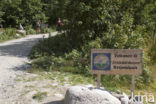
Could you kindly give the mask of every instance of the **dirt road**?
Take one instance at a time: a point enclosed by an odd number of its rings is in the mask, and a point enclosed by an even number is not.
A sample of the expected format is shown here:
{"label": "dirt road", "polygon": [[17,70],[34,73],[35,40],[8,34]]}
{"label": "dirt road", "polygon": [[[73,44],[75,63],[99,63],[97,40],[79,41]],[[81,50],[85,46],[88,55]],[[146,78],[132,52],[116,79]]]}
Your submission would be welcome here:
{"label": "dirt road", "polygon": [[[18,100],[14,97],[17,97],[18,91],[13,91],[13,88],[17,86],[16,81],[14,80],[19,74],[20,76],[25,74],[25,70],[23,70],[30,66],[28,66],[27,63],[29,63],[29,59],[27,57],[33,45],[37,43],[39,40],[43,39],[43,35],[44,35],[45,38],[48,37],[48,34],[43,34],[41,35],[30,35],[26,37],[19,39],[11,40],[6,42],[0,43],[0,104],[14,104],[13,100],[15,99]],[[51,35],[56,35],[56,32],[55,32]],[[24,102],[23,104],[25,104]]]}

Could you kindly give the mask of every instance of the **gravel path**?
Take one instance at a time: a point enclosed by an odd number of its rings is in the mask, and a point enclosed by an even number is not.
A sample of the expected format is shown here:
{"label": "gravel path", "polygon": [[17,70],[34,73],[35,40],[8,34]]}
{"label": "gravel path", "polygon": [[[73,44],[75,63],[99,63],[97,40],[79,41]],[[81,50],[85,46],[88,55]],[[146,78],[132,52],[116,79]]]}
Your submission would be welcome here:
{"label": "gravel path", "polygon": [[[12,86],[16,85],[14,80],[16,76],[25,74],[25,71],[22,69],[28,66],[26,63],[29,63],[29,61],[27,57],[33,45],[37,43],[39,40],[43,38],[43,35],[30,35],[24,38],[13,40],[1,43],[0,44],[0,104],[12,104],[14,104],[10,102],[10,103],[6,99],[10,98],[13,95],[8,95],[8,93],[6,93],[8,90],[8,86]],[[48,38],[48,34],[44,34],[45,39],[47,36]],[[56,35],[56,32],[52,34],[53,36]],[[9,91],[12,92],[14,91]]]}

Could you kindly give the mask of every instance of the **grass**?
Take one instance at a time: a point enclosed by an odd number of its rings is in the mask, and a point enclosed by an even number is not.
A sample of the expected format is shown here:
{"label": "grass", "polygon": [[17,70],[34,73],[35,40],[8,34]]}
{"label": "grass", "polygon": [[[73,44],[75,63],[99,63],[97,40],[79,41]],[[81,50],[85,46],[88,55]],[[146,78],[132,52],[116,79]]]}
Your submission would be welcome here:
{"label": "grass", "polygon": [[[73,85],[86,85],[90,84],[95,85],[94,81],[92,77],[88,77],[78,74],[74,74],[69,72],[55,71],[48,72],[37,70],[36,68],[34,69],[32,68],[28,70],[30,74],[31,73],[34,73],[32,74],[20,76],[17,76],[16,81],[22,81],[24,83],[29,83],[24,86],[25,89],[21,95],[22,96],[28,95],[27,94],[29,89],[29,91],[33,91],[33,90],[37,91],[34,95],[33,93],[32,99],[36,100],[40,102],[44,99],[44,98],[49,96],[49,93],[52,96],[56,96],[53,94],[57,93],[54,91],[57,91],[58,93],[65,94],[67,88]],[[37,82],[39,83],[34,83],[32,82]],[[29,84],[31,85],[28,85]]]}
{"label": "grass", "polygon": [[34,94],[32,98],[39,101],[43,100],[47,95],[47,92],[36,92],[38,93]]}
{"label": "grass", "polygon": [[[35,66],[33,69],[29,70],[29,72],[35,72],[39,73],[42,78],[40,79],[48,79],[54,81],[57,79],[58,83],[62,85],[66,84],[67,83],[72,85],[85,84],[91,84],[95,85],[96,83],[96,76],[92,76],[89,74],[88,73],[90,69],[88,65],[88,63],[84,63],[89,59],[85,58],[83,59],[82,53],[78,51],[74,50],[71,52],[64,55],[61,55],[57,53],[62,52],[63,48],[61,44],[54,44],[61,41],[65,39],[61,39],[58,37],[60,39],[54,38],[53,37],[51,41],[50,39],[46,41],[45,41],[34,48],[35,52],[31,54],[35,56],[31,58],[36,58],[35,61],[33,61],[32,65]],[[115,75],[117,76],[107,76],[102,77],[102,84],[107,90],[114,91],[121,90],[119,91],[124,92],[130,95],[130,91],[131,87],[130,77],[128,76],[123,77],[119,75]],[[137,77],[136,90],[135,89],[136,95],[138,92],[145,93],[151,93],[155,95],[156,98],[156,81],[155,81],[149,85],[147,84],[151,81],[147,82],[149,81],[147,80],[151,78],[148,73],[148,71],[146,70],[143,71],[147,71],[147,72],[144,72],[143,76],[141,76]],[[154,79],[156,78],[155,73],[156,75],[155,67],[156,69],[156,64],[155,66],[151,66],[152,75]],[[49,55],[46,55],[51,53],[52,55],[51,56],[47,56]],[[46,56],[44,57],[38,57],[38,55],[41,56]],[[47,44],[51,44],[52,47],[51,47]],[[43,73],[39,72],[42,70]],[[83,74],[87,73],[86,76]],[[89,50],[88,47],[87,50]],[[50,52],[53,52],[53,55],[52,53]],[[62,45],[65,46],[67,45]],[[59,45],[59,50],[58,48]],[[43,54],[38,54],[41,53]],[[65,79],[67,78],[68,80]],[[45,50],[45,54],[44,52]],[[46,75],[45,73],[46,71]]]}
{"label": "grass", "polygon": [[[85,85],[89,84],[96,85],[96,78],[95,74],[94,76],[88,75],[90,76],[86,76],[80,73],[76,73],[78,69],[73,66],[55,66],[51,68],[53,69],[48,72],[44,71],[44,68],[40,67],[40,69],[34,67],[34,68],[28,70],[28,72],[33,73],[38,73],[40,75],[40,79],[46,79],[50,80],[54,82],[57,80],[57,83],[58,81],[59,85],[64,86],[65,84],[69,84],[73,86],[74,85]],[[111,76],[109,77],[105,75],[103,75],[107,77],[102,77],[103,79],[102,85],[104,86],[106,90],[117,92],[115,91],[120,90],[121,92],[125,92],[126,94],[130,95],[131,84],[129,80],[128,82],[127,79],[121,80],[119,79],[119,75],[115,76],[116,77]],[[152,72],[152,76],[154,80],[154,82],[150,84],[148,84],[140,83],[136,82],[136,86],[135,93],[136,94],[140,93],[144,95],[145,93],[150,94],[152,93],[155,97],[156,100],[156,69],[156,65],[154,65],[150,67],[150,68]],[[61,61],[59,59],[59,62],[65,61],[62,58]],[[45,63],[48,60],[44,60]],[[40,64],[35,64],[38,65],[42,65]],[[47,62],[51,62],[53,61],[49,61]],[[139,87],[137,87],[138,85],[139,83]],[[59,86],[54,86],[57,87]],[[65,62],[67,62],[66,60]],[[111,82],[110,80],[111,78]]]}
{"label": "grass", "polygon": [[27,70],[29,71],[27,72],[31,73],[35,73],[39,75],[40,75],[40,79],[45,79],[52,80],[52,81],[56,80],[60,83],[68,82],[73,85],[80,84],[91,84],[95,85],[95,83],[92,76],[85,76],[81,74],[77,74],[69,72],[58,71],[54,71],[46,72],[41,69],[33,68]]}
{"label": "grass", "polygon": [[156,79],[156,64],[155,64],[151,66],[150,65],[150,69],[152,73],[151,73],[155,81]]}
{"label": "grass", "polygon": [[149,90],[150,88],[153,94],[154,92],[155,99],[156,101],[156,64],[155,64],[151,66],[150,65],[150,69],[152,73],[151,73],[154,80],[154,82],[149,86]]}
{"label": "grass", "polygon": [[[0,36],[0,42],[3,42],[8,40],[20,38],[25,36],[25,34],[21,33],[20,33],[14,28],[4,28],[6,29],[1,29],[0,32],[2,32],[2,34]],[[19,34],[19,36],[15,35],[18,34]]]}
{"label": "grass", "polygon": [[[96,85],[96,81],[94,79],[95,76],[85,76],[81,74],[77,74],[70,72],[56,71],[44,72],[43,70],[35,68],[31,68],[33,69],[29,69],[28,72],[32,73],[36,73],[40,75],[40,79],[47,79],[53,81],[57,80],[61,85],[63,85],[67,83],[72,85],[85,84],[91,84]],[[119,91],[124,92],[128,94],[130,93],[130,83],[125,84],[117,83],[116,86],[111,86],[107,85],[108,83],[109,82],[104,82],[104,84],[103,84],[106,89],[112,91],[114,91],[121,90]],[[137,88],[136,87],[136,92],[145,92],[149,93],[151,92],[155,94],[156,97],[156,81],[153,82],[155,83],[151,83],[150,85],[143,86],[145,87],[141,89]],[[152,68],[153,76],[155,79],[155,75],[156,71],[154,70],[156,67],[156,65],[151,67]]]}
{"label": "grass", "polygon": [[30,92],[29,90],[25,90],[25,91],[21,93],[21,96],[23,96]]}
{"label": "grass", "polygon": [[[36,34],[36,31],[34,29],[30,28],[26,30],[26,34],[21,33],[19,32],[14,28],[5,28],[1,29],[0,27],[0,33],[2,32],[4,33],[0,34],[0,38],[0,42],[9,41],[7,40],[17,39],[22,37],[26,37],[24,36],[31,34]],[[42,33],[51,33],[57,31],[55,29],[49,28],[43,28],[41,32]],[[19,34],[19,36],[16,36],[16,34]]]}
{"label": "grass", "polygon": [[[136,87],[135,92],[135,94],[139,94],[140,93],[142,95],[146,94],[150,94],[154,95],[155,99],[156,102],[156,63],[155,65],[152,65],[151,64],[150,69],[152,73],[151,74],[153,78],[154,81],[148,85],[146,85],[146,87],[142,89],[137,89]],[[130,89],[131,87],[129,83],[129,86],[118,86],[116,90],[115,88],[116,91],[117,89],[120,90],[122,92],[124,92],[128,94],[129,96],[130,94]],[[113,87],[112,88],[113,90]]]}
{"label": "grass", "polygon": [[[39,81],[41,82],[46,80],[50,80],[51,82],[46,85],[42,86],[45,88],[49,89],[55,89],[55,91],[58,87],[65,86],[63,85],[68,84],[72,86],[75,85],[86,85],[91,84],[95,86],[96,86],[96,82],[93,77],[96,77],[94,76],[85,76],[81,74],[77,74],[69,72],[55,71],[47,72],[40,69],[38,71],[37,68],[27,70],[29,71],[29,73],[37,74],[37,76],[33,76],[25,79],[26,78],[22,79],[27,82]],[[155,97],[156,100],[156,82],[155,82],[151,84],[142,89],[135,89],[135,94],[141,93],[139,94],[143,95],[146,94],[150,94],[152,93]],[[115,91],[120,90],[120,92],[124,92],[128,95],[130,95],[130,84],[126,85],[128,86],[123,86],[123,85],[119,83],[117,86],[109,86],[105,87],[105,83],[104,86],[106,90],[117,92]],[[33,95],[33,99],[40,101],[44,99],[44,97],[48,96],[44,93],[46,92],[40,92],[39,89],[37,93]],[[153,72],[153,77],[155,77],[155,71],[156,65],[150,67]],[[34,88],[38,86],[25,86],[29,88]],[[58,85],[51,85],[54,83],[58,83]],[[20,81],[22,80],[17,79]]]}
{"label": "grass", "polygon": [[78,74],[74,74],[69,72],[61,72],[57,71],[53,71],[51,72],[46,73],[42,72],[38,73],[40,75],[40,79],[46,79],[54,81],[58,80],[57,81],[58,83],[62,85],[67,84],[75,85],[80,84],[85,84],[83,85],[92,84],[94,85],[95,84],[93,78],[89,77],[86,77],[82,75]]}

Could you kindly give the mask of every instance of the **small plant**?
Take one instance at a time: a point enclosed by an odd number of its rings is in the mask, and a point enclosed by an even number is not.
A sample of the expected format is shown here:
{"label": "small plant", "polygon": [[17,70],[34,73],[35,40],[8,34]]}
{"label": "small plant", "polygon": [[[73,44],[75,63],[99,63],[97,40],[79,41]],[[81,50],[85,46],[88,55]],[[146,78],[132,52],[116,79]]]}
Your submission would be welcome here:
{"label": "small plant", "polygon": [[32,34],[36,34],[36,32],[32,27],[32,25],[27,26],[25,27],[26,33],[27,35]]}
{"label": "small plant", "polygon": [[55,31],[57,31],[51,28],[41,26],[41,33],[50,33]]}
{"label": "small plant", "polygon": [[44,99],[47,95],[47,92],[38,92],[35,94],[34,95],[32,98],[37,100],[40,101]]}
{"label": "small plant", "polygon": [[3,29],[1,34],[0,37],[0,41],[4,41],[16,38],[18,38],[16,35],[16,29],[14,28],[5,28],[7,29]]}

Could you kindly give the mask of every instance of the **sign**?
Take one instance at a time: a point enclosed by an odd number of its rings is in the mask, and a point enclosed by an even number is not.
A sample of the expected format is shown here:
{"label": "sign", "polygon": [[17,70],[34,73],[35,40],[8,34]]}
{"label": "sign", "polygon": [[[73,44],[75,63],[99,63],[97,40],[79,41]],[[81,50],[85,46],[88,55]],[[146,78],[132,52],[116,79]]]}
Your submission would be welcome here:
{"label": "sign", "polygon": [[91,52],[91,73],[94,74],[119,74],[138,75],[142,73],[142,50],[136,49],[92,49]]}

